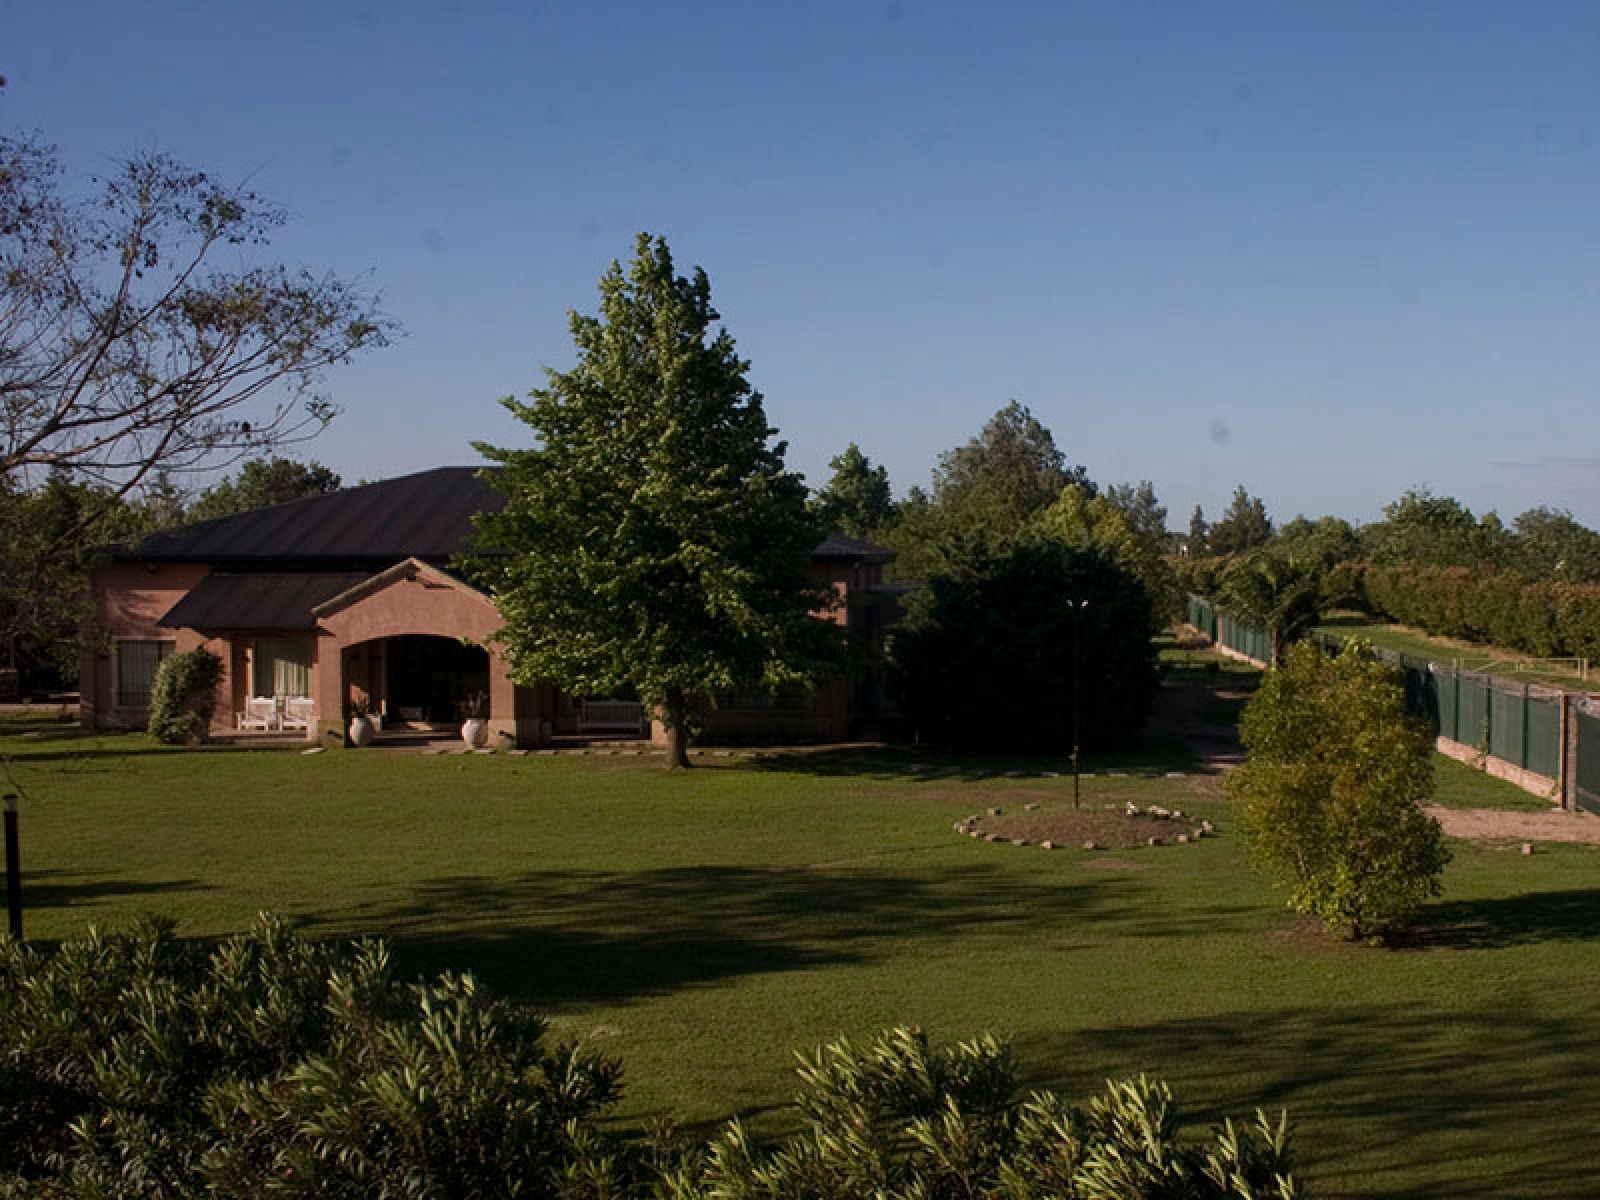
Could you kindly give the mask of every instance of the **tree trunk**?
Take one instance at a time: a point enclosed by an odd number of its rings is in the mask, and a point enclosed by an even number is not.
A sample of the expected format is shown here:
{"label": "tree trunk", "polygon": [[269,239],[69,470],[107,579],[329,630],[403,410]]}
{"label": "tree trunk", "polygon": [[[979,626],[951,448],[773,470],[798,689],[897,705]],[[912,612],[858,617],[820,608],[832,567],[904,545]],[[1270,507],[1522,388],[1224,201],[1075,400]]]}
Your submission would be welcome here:
{"label": "tree trunk", "polygon": [[688,754],[688,705],[686,697],[680,691],[669,691],[663,706],[663,719],[666,735],[666,766],[669,770],[690,768],[691,764]]}

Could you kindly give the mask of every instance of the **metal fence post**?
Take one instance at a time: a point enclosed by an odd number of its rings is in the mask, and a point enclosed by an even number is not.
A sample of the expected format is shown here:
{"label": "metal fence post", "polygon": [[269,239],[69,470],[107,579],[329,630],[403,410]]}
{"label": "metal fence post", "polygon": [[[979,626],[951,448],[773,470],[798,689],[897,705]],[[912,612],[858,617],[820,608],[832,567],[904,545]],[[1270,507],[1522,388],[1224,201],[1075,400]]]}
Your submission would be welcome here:
{"label": "metal fence post", "polygon": [[8,921],[10,935],[20,942],[23,938],[20,857],[17,802],[19,797],[14,793],[6,793],[4,797],[4,828]]}

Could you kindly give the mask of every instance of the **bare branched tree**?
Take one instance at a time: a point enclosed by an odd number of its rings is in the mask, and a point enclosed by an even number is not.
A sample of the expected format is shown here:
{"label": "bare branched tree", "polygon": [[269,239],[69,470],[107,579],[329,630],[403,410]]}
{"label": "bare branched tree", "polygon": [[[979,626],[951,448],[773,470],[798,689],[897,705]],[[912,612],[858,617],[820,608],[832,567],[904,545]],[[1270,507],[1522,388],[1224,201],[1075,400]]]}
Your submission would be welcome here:
{"label": "bare branched tree", "polygon": [[34,137],[0,137],[0,475],[18,486],[34,486],[52,471],[126,495],[157,474],[208,470],[312,436],[333,417],[334,406],[315,390],[329,367],[386,343],[391,327],[371,298],[342,280],[271,266],[219,265],[230,249],[242,263],[284,220],[284,213],[247,190],[226,187],[158,152],[135,155],[81,201],[62,197],[58,156]]}

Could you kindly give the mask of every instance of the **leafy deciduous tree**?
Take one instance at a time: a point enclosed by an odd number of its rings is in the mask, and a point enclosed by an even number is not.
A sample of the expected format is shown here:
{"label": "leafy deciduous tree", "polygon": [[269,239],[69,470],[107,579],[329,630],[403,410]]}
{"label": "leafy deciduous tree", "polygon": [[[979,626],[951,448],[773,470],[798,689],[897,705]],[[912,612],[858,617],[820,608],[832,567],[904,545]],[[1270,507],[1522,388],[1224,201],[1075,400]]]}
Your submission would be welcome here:
{"label": "leafy deciduous tree", "polygon": [[1542,507],[1522,513],[1514,520],[1515,562],[1519,569],[1535,579],[1554,579],[1569,582],[1600,582],[1600,534],[1582,525],[1567,512]]}
{"label": "leafy deciduous tree", "polygon": [[677,277],[666,241],[641,234],[628,271],[615,262],[600,281],[600,315],[570,314],[579,363],[570,371],[547,370],[548,384],[505,406],[535,431],[537,449],[478,448],[503,466],[493,481],[508,497],[503,511],[480,519],[479,533],[488,553],[473,568],[492,590],[506,624],[502,636],[520,682],[550,681],[581,696],[631,691],[660,712],[668,733],[668,766],[686,766],[697,701],[727,690],[805,685],[827,661],[835,628],[809,616],[828,602],[807,580],[810,553],[821,537],[801,479],[784,468],[783,453],[726,329],[717,329],[707,276]]}
{"label": "leafy deciduous tree", "polygon": [[1156,682],[1149,599],[1138,579],[1098,548],[1083,549],[1035,536],[997,552],[979,551],[961,568],[936,576],[910,598],[906,618],[892,630],[889,644],[890,684],[920,736],[936,744],[981,750],[1065,752],[1073,745],[1075,657],[1082,707],[1078,715],[1083,746],[1100,746],[1135,731],[1144,720]]}
{"label": "leafy deciduous tree", "polygon": [[1405,712],[1403,690],[1393,671],[1372,658],[1367,644],[1352,639],[1334,659],[1305,642],[1289,648],[1281,665],[1269,670],[1242,716],[1240,728],[1248,759],[1228,776],[1227,793],[1241,805],[1247,847],[1252,862],[1289,889],[1289,906],[1355,938],[1372,936],[1406,923],[1425,899],[1440,894],[1440,878],[1450,856],[1438,823],[1422,810],[1433,789],[1432,741],[1425,727]]}
{"label": "leafy deciduous tree", "polygon": [[933,502],[944,514],[945,523],[958,533],[980,535],[993,542],[1016,537],[1035,513],[1052,503],[1069,482],[1094,489],[1081,465],[1069,468],[1050,431],[1023,405],[1013,400],[991,417],[977,436],[967,443],[942,455],[934,476]]}
{"label": "leafy deciduous tree", "polygon": [[202,521],[311,496],[336,492],[341,486],[340,477],[328,467],[315,461],[303,463],[277,455],[267,459],[246,461],[233,478],[222,481],[203,492],[187,510],[185,520]]}
{"label": "leafy deciduous tree", "polygon": [[1126,510],[1108,495],[1096,495],[1080,485],[1068,485],[1054,503],[1037,516],[1032,526],[1041,534],[1080,549],[1100,550],[1141,581],[1150,600],[1153,616],[1158,622],[1177,613],[1177,582],[1163,552],[1164,535],[1153,535],[1138,527]]}

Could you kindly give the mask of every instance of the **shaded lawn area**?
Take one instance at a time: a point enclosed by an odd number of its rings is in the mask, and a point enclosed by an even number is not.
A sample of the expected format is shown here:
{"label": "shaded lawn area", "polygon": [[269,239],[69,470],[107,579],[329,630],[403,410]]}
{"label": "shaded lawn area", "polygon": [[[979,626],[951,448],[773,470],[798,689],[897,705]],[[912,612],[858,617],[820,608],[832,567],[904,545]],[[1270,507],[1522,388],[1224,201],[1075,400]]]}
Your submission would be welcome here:
{"label": "shaded lawn area", "polygon": [[[745,1113],[763,1133],[785,1128],[792,1049],[914,1022],[942,1040],[990,1030],[1014,1038],[1029,1083],[1087,1096],[1108,1076],[1150,1072],[1170,1079],[1191,1122],[1287,1105],[1297,1122],[1302,1160],[1321,1195],[1572,1196],[1588,1193],[1600,1054],[1592,981],[1600,975],[1600,850],[1554,845],[1527,859],[1510,846],[1457,844],[1445,895],[1407,946],[1387,950],[1336,944],[1293,917],[1247,868],[1215,777],[1168,778],[1178,752],[1164,747],[1141,776],[1135,754],[1086,765],[1085,804],[1158,803],[1214,820],[1220,836],[1196,844],[1095,853],[988,844],[955,835],[952,822],[988,807],[1069,805],[1071,781],[1060,762],[993,765],[874,750],[788,755],[766,761],[708,758],[704,769],[673,775],[633,758],[437,757],[381,752],[159,751],[141,737],[83,738],[51,726],[23,739],[11,723],[0,740],[27,795],[22,831],[30,937],[52,940],[154,911],[197,937],[240,928],[264,907],[296,918],[315,934],[377,933],[393,939],[404,973],[466,968],[624,1060],[630,1084],[623,1119],[670,1113],[694,1122]],[[1464,784],[1516,790],[1463,770],[1441,772],[1446,799]]]}

